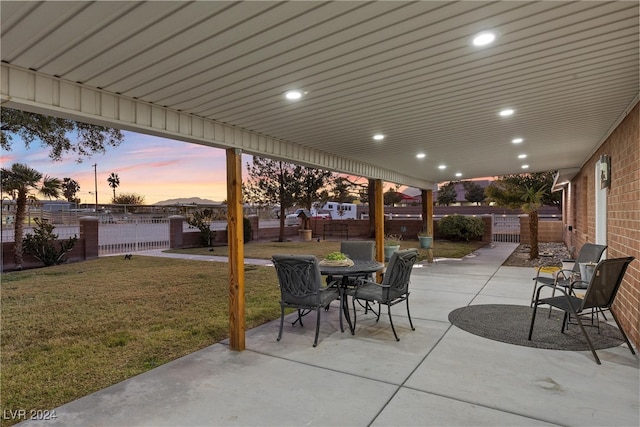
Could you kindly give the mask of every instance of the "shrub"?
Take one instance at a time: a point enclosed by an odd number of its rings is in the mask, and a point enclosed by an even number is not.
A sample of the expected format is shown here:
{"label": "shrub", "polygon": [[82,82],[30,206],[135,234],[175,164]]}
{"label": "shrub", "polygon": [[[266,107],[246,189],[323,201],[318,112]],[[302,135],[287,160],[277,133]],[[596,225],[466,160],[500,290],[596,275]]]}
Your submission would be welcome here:
{"label": "shrub", "polygon": [[188,224],[192,226],[197,227],[200,231],[200,241],[203,246],[208,247],[212,246],[215,239],[216,233],[215,231],[210,229],[210,224],[212,220],[212,214],[211,210],[207,209],[197,210],[193,213],[192,217],[187,220]]}
{"label": "shrub", "polygon": [[248,217],[243,217],[243,225],[244,243],[246,243],[251,240],[252,240],[252,232],[251,223]]}
{"label": "shrub", "polygon": [[67,240],[57,241],[59,236],[52,231],[56,228],[44,220],[36,218],[34,220],[38,227],[33,230],[34,234],[28,233],[23,240],[23,251],[28,254],[43,262],[45,266],[49,266],[61,264],[67,261],[65,254],[73,248],[77,240],[77,235]]}
{"label": "shrub", "polygon": [[457,241],[463,241],[467,242],[473,239],[477,239],[482,237],[484,232],[484,223],[480,218],[470,217],[456,214],[444,217],[438,221],[438,230],[441,236],[447,239]]}
{"label": "shrub", "polygon": [[[243,240],[245,244],[251,240],[252,240],[252,232],[251,223],[248,217],[243,217]],[[227,233],[228,231],[228,225],[227,227]]]}

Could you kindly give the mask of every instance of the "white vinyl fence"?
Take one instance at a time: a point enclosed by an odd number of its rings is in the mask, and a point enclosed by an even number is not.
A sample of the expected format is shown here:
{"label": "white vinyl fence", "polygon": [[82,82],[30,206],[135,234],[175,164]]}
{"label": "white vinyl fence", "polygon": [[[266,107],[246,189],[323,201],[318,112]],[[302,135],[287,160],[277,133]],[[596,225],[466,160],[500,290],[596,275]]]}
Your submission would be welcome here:
{"label": "white vinyl fence", "polygon": [[520,219],[519,215],[495,215],[494,213],[493,219],[492,242],[499,242],[520,243]]}
{"label": "white vinyl fence", "polygon": [[99,234],[98,238],[99,246],[98,256],[113,254],[129,253],[153,249],[169,249],[169,219],[165,218],[159,219],[138,219],[118,220],[117,223],[101,223],[99,226]]}

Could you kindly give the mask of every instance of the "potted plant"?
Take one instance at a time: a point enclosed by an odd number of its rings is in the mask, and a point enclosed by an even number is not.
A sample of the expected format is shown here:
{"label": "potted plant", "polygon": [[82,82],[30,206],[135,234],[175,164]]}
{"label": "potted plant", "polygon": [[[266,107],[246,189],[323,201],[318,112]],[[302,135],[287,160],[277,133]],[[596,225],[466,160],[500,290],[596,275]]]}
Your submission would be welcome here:
{"label": "potted plant", "polygon": [[426,232],[421,232],[418,234],[418,238],[420,242],[420,247],[424,249],[430,249],[432,245],[433,239],[433,237],[428,235]]}
{"label": "potted plant", "polygon": [[399,250],[402,237],[398,235],[390,234],[385,235],[384,242],[384,251],[385,261],[388,261],[391,257],[393,253]]}

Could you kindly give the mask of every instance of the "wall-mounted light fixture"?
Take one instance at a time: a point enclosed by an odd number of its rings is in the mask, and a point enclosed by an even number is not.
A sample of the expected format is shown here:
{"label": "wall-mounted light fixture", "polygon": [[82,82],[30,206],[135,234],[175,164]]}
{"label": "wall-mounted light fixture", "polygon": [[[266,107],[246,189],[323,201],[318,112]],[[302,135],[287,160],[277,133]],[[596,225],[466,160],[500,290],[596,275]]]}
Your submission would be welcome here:
{"label": "wall-mounted light fixture", "polygon": [[602,189],[609,188],[611,183],[610,168],[611,160],[609,155],[604,154],[600,156],[600,188]]}

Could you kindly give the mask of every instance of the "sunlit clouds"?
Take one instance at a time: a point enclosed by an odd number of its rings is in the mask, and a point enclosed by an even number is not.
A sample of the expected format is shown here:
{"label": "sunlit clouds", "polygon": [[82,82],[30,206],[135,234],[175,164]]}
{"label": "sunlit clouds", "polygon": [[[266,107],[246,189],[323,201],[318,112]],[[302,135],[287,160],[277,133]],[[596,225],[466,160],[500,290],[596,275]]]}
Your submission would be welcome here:
{"label": "sunlit clouds", "polygon": [[[86,159],[81,163],[77,163],[73,153],[63,156],[63,161],[53,162],[48,156],[48,149],[41,147],[37,141],[31,144],[31,148],[26,150],[20,138],[14,138],[11,152],[2,151],[2,166],[7,167],[16,162],[23,163],[45,175],[60,178],[69,177],[79,182],[81,188],[78,194],[82,202],[90,203],[94,201],[95,181],[93,164],[97,164],[97,190],[100,203],[110,203],[114,191],[108,185],[107,178],[112,173],[119,174],[120,186],[116,188],[116,193],[134,193],[144,196],[146,204],[150,204],[169,199],[196,197],[220,202],[226,199],[226,159],[224,150],[205,146],[124,131],[124,141],[118,148],[108,147],[106,154],[99,154]],[[243,165],[250,161],[251,156],[243,155]]]}

